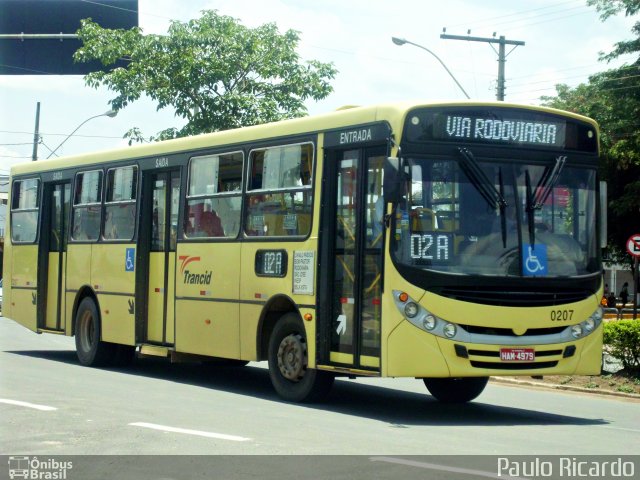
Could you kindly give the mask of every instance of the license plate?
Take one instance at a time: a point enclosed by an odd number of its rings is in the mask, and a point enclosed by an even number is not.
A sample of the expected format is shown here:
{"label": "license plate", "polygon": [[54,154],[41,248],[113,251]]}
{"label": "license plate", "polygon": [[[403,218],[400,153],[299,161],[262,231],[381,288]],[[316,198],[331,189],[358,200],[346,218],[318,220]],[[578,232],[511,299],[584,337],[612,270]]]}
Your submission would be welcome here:
{"label": "license plate", "polygon": [[531,362],[535,361],[535,350],[532,348],[500,348],[500,357],[501,361],[506,362]]}

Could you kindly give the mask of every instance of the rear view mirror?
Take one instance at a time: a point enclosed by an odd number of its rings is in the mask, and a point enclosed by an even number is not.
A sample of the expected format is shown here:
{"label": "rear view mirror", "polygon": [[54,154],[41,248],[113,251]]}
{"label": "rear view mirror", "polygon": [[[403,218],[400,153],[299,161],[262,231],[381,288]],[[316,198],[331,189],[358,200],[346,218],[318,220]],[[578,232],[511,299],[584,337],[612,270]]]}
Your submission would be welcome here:
{"label": "rear view mirror", "polygon": [[384,198],[386,203],[396,203],[401,199],[405,192],[404,186],[406,181],[406,174],[403,166],[404,162],[399,157],[386,157],[384,165],[384,177],[383,186]]}

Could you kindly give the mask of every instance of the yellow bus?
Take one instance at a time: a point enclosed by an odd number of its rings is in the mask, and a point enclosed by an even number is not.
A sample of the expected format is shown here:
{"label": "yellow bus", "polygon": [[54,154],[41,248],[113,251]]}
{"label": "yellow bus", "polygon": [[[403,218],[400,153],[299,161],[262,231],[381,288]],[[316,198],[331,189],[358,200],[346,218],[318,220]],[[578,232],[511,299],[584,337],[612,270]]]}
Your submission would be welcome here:
{"label": "yellow bus", "polygon": [[326,395],[336,376],[413,377],[423,380],[431,395],[444,402],[467,402],[481,394],[490,375],[600,374],[602,347],[602,283],[600,250],[603,213],[598,173],[598,127],[593,120],[557,110],[501,103],[458,102],[397,104],[349,108],[322,115],[96,153],[18,165],[11,169],[10,213],[4,262],[4,315],[36,332],[74,336],[80,364],[91,366],[128,364],[136,353],[182,359],[225,359],[237,365],[266,360],[275,391],[288,401],[316,401]]}

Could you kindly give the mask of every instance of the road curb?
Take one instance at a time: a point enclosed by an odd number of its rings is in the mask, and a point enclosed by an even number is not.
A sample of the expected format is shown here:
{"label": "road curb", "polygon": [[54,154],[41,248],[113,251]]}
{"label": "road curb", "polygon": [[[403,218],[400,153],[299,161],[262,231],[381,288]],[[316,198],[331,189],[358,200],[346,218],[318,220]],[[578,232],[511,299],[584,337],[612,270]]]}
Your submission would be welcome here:
{"label": "road curb", "polygon": [[581,393],[595,394],[620,397],[640,400],[640,394],[627,393],[608,390],[590,389],[566,385],[554,384],[550,384],[525,380],[521,380],[499,377],[490,377],[490,381],[498,383],[510,384],[540,388],[547,388],[559,390],[571,391]]}

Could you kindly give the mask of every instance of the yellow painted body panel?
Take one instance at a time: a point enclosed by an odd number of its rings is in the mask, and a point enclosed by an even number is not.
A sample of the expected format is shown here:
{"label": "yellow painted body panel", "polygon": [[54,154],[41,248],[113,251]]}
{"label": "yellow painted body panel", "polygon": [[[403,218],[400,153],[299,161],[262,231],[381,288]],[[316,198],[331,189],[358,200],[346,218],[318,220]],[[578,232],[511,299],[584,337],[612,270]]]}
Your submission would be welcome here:
{"label": "yellow painted body panel", "polygon": [[154,342],[162,343],[164,331],[163,325],[163,319],[165,300],[164,278],[165,268],[165,252],[150,252],[149,257],[148,288],[147,297],[147,325],[146,340]]}
{"label": "yellow painted body panel", "polygon": [[[176,351],[228,358],[240,358],[239,317],[240,309],[237,302],[239,286],[240,243],[214,243],[178,244],[178,260],[176,264],[176,333]],[[189,283],[191,275],[203,276],[202,283]],[[210,271],[210,281],[206,278]]]}
{"label": "yellow painted body panel", "polygon": [[91,248],[91,287],[97,294],[102,323],[102,340],[110,342],[131,345],[135,345],[135,318],[134,313],[130,312],[130,302],[134,302],[135,284],[135,272],[126,272],[125,263],[126,248],[133,248],[134,244],[94,244]]}
{"label": "yellow painted body panel", "polygon": [[[3,302],[9,306],[4,315],[8,316],[17,322],[31,330],[36,331],[37,327],[37,245],[16,245],[11,249],[12,255],[12,266],[10,276],[11,281],[9,289],[7,287],[8,279],[4,279],[3,294]],[[7,290],[11,291],[9,296],[6,295]]]}
{"label": "yellow painted body panel", "polygon": [[335,363],[339,363],[351,365],[354,363],[353,355],[345,353],[332,351],[331,353],[330,351],[330,361]]}
{"label": "yellow painted body panel", "polygon": [[98,293],[98,299],[102,323],[102,340],[109,342],[128,345],[135,345],[135,320],[134,315],[128,311],[130,307],[129,303],[134,297],[102,294]]}
{"label": "yellow painted body panel", "polygon": [[92,245],[88,244],[77,244],[69,243],[67,247],[66,272],[65,319],[66,331],[67,335],[71,335],[73,331],[73,325],[75,320],[73,317],[73,309],[79,290],[86,286],[93,288],[91,281]]}
{"label": "yellow painted body panel", "polygon": [[371,368],[380,368],[380,358],[376,357],[368,356],[363,356],[360,356],[360,364],[363,366]]}
{"label": "yellow painted body panel", "polygon": [[382,376],[399,377],[405,376],[420,377],[446,377],[449,373],[446,361],[441,352],[436,337],[423,331],[401,318],[400,314],[387,314],[386,318],[400,318],[400,322],[384,343],[386,352],[383,356],[383,363]]}
{"label": "yellow painted body panel", "polygon": [[[60,287],[64,292],[64,275],[62,276],[63,282],[61,286],[58,285],[59,277],[59,260],[60,252],[49,252],[48,264],[46,309],[45,318],[45,328],[53,330],[57,328],[57,312],[58,294]],[[64,316],[64,295],[61,296],[61,315]],[[64,322],[61,318],[61,328],[64,329]]]}
{"label": "yellow painted body panel", "polygon": [[[136,246],[133,244],[93,244],[91,254],[91,285],[99,292],[109,292],[134,294],[135,284],[135,272],[127,272],[125,269],[125,262],[126,248],[131,248]],[[86,279],[86,272],[84,276]]]}
{"label": "yellow painted body panel", "polygon": [[175,343],[175,288],[176,256],[175,252],[169,252],[166,268],[167,268],[167,276],[168,280],[166,290],[166,343],[171,344]]}

